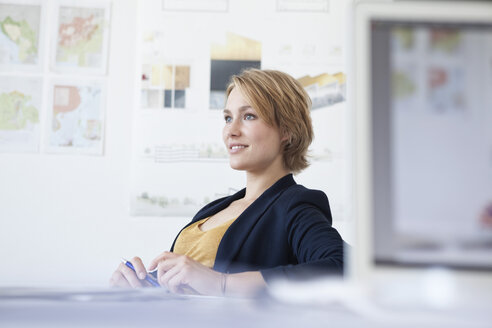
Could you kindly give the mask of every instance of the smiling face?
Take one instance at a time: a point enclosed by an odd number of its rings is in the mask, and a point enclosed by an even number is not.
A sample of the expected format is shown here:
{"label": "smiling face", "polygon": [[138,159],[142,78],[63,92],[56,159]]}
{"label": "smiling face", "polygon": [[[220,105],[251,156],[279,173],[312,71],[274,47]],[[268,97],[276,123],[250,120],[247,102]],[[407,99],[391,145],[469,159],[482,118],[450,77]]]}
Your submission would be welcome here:
{"label": "smiling face", "polygon": [[267,124],[249,104],[238,89],[234,88],[229,95],[224,112],[225,125],[223,131],[223,139],[230,156],[230,166],[234,169],[260,174],[272,170],[280,170],[285,171],[282,159],[282,138],[279,130],[275,127]]}

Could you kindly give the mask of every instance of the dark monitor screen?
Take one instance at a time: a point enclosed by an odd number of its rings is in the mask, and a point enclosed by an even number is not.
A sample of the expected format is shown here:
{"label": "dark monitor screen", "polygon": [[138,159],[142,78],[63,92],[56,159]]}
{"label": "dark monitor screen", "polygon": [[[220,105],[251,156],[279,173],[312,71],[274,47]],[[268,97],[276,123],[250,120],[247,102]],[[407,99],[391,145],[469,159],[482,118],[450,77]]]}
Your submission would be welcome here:
{"label": "dark monitor screen", "polygon": [[374,255],[376,263],[387,263],[417,265],[441,265],[455,267],[492,269],[492,24],[479,24],[414,21],[397,21],[373,19],[370,25],[370,72],[371,80],[372,158],[373,227]]}

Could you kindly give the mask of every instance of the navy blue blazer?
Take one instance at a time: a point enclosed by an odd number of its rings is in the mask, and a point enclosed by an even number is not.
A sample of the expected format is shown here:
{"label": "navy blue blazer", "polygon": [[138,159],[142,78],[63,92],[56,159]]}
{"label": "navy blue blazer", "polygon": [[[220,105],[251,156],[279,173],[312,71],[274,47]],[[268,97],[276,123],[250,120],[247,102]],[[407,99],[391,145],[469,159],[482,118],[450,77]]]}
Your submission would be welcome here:
{"label": "navy blue blazer", "polygon": [[[304,278],[322,274],[341,274],[343,270],[343,247],[344,243],[338,232],[332,226],[332,219],[328,199],[322,191],[308,189],[296,183],[290,173],[280,179],[251,204],[230,226],[224,235],[219,245],[213,269],[222,272],[232,273],[248,271],[260,271],[267,283],[273,278],[280,277],[290,279]],[[245,196],[245,188],[234,195],[218,199],[207,205],[198,212],[186,227],[197,221],[215,214],[228,206],[232,202]],[[170,250],[173,251],[177,236]]]}

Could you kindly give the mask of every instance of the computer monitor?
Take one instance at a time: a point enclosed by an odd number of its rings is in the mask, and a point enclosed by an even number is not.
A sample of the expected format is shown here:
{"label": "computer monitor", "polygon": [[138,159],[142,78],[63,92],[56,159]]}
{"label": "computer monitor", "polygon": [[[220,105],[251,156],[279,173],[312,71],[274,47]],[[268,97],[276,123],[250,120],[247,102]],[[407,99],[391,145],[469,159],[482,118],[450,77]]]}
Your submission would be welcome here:
{"label": "computer monitor", "polygon": [[422,2],[361,2],[355,4],[355,35],[354,52],[355,66],[354,121],[355,205],[354,210],[358,226],[356,253],[359,261],[356,265],[362,270],[375,264],[439,266],[492,270],[492,2]]}

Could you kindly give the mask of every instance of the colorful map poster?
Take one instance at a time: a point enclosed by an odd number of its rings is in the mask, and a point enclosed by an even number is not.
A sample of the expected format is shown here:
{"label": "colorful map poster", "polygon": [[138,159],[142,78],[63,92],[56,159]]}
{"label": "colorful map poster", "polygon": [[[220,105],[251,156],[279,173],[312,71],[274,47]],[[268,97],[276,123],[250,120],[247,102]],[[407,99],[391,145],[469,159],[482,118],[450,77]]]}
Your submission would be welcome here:
{"label": "colorful map poster", "polygon": [[103,148],[104,124],[105,89],[102,83],[98,81],[91,80],[84,83],[76,83],[69,81],[56,81],[51,84],[51,104],[49,109],[50,119],[48,122],[47,152],[93,154],[102,154]]}
{"label": "colorful map poster", "polygon": [[0,152],[34,152],[38,151],[39,143],[39,132],[40,112],[42,100],[42,78],[26,77],[0,76]]}
{"label": "colorful map poster", "polygon": [[109,13],[110,11],[109,2],[103,2],[99,1],[94,6],[88,7],[89,3],[83,2],[84,7],[78,4],[71,5],[71,2],[61,2],[57,9],[56,40],[52,66],[57,72],[96,74],[106,74],[108,47]]}
{"label": "colorful map poster", "polygon": [[8,70],[29,69],[35,69],[40,67],[39,49],[41,44],[40,39],[41,16],[42,8],[40,4],[15,4],[2,1],[0,3],[0,69],[4,71]]}

